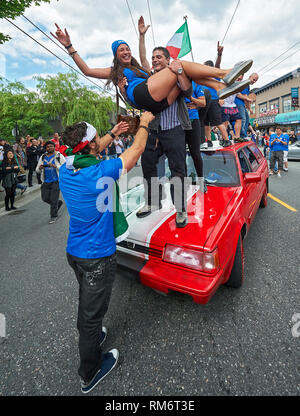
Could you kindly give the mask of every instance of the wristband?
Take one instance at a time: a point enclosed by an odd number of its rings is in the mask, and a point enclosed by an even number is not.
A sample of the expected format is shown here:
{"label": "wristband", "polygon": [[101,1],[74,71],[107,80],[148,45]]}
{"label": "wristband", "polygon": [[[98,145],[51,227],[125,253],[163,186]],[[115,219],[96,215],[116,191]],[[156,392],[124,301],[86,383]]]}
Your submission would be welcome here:
{"label": "wristband", "polygon": [[139,129],[142,128],[144,128],[149,134],[149,128],[143,125],[139,125]]}
{"label": "wristband", "polygon": [[64,47],[67,49],[68,49],[72,47],[72,44],[70,44]]}

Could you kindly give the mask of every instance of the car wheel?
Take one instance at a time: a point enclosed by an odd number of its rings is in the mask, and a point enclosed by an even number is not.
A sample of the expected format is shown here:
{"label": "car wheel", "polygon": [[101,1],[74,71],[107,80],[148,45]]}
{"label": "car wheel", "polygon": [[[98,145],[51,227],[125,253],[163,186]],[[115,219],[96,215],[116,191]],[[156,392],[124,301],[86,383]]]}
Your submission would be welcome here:
{"label": "car wheel", "polygon": [[236,250],[235,255],[234,262],[229,279],[226,283],[226,285],[233,288],[237,288],[241,287],[244,279],[244,254],[243,241],[241,236],[240,234],[238,241]]}
{"label": "car wheel", "polygon": [[267,207],[268,203],[268,187],[267,182],[265,188],[260,204],[260,208],[264,208]]}

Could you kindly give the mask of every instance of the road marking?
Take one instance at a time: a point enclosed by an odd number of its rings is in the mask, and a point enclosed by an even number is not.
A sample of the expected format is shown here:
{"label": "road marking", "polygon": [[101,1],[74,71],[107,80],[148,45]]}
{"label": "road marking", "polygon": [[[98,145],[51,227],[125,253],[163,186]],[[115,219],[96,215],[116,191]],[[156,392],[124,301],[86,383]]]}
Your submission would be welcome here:
{"label": "road marking", "polygon": [[293,212],[297,212],[298,210],[289,205],[272,195],[273,194],[268,193],[268,197],[269,197],[278,203],[282,205]]}

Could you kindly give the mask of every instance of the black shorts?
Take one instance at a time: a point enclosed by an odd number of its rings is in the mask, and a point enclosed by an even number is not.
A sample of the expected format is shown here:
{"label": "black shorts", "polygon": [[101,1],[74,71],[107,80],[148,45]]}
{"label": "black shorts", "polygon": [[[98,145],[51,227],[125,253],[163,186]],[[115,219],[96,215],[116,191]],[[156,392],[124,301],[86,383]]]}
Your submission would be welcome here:
{"label": "black shorts", "polygon": [[167,99],[165,99],[160,102],[155,101],[151,96],[148,90],[147,82],[145,79],[145,81],[139,84],[135,87],[133,92],[134,98],[135,101],[139,108],[139,109],[143,109],[147,111],[149,111],[155,114],[159,113],[164,110],[169,106]]}
{"label": "black shorts", "polygon": [[221,106],[219,104],[219,100],[217,99],[213,99],[215,100],[211,100],[204,123],[205,126],[209,126],[213,127],[214,126],[218,126],[222,124]]}
{"label": "black shorts", "polygon": [[222,117],[222,121],[224,122],[231,121],[229,122],[234,122],[238,120],[242,119],[237,107],[230,108],[228,107],[222,107],[221,109]]}

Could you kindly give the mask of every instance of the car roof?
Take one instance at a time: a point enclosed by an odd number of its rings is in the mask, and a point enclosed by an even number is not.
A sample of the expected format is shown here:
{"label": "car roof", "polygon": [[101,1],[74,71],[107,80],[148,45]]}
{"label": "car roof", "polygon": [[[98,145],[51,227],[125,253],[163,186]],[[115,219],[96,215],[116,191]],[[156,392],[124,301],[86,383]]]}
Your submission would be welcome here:
{"label": "car roof", "polygon": [[220,151],[224,150],[229,151],[235,150],[246,145],[252,144],[256,144],[251,140],[248,140],[244,142],[239,143],[235,143],[230,146],[226,147],[224,147],[220,144],[219,140],[214,140],[216,141],[212,141],[213,145],[213,147],[209,147],[206,149],[201,149],[201,152],[205,152]]}

